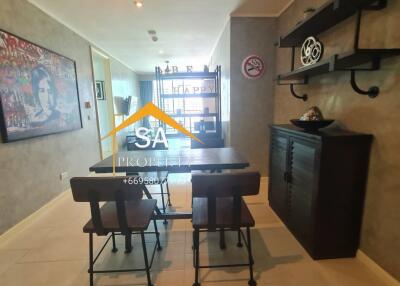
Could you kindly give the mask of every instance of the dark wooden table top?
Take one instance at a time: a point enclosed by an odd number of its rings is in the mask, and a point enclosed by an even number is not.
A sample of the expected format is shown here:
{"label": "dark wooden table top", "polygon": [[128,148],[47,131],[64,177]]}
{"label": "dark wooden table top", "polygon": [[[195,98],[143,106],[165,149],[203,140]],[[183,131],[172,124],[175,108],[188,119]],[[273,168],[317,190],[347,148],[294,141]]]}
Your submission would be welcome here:
{"label": "dark wooden table top", "polygon": [[[131,151],[120,152],[115,155],[116,172],[122,172],[129,173],[155,171],[186,172],[193,170],[211,170],[234,169],[242,169],[249,166],[249,162],[245,159],[232,148],[218,148],[190,149],[151,150]],[[89,170],[98,173],[112,173],[112,155],[90,167]]]}

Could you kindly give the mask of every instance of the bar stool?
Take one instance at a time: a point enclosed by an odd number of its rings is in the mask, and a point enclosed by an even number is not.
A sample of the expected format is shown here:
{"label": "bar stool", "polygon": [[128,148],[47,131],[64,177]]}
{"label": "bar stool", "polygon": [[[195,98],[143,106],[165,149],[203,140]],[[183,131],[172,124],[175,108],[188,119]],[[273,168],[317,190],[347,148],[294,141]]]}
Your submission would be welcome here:
{"label": "bar stool", "polygon": [[[154,228],[154,232],[146,232],[152,219],[157,202],[156,200],[142,200],[143,192],[143,188],[141,184],[128,184],[129,177],[73,177],[70,182],[74,200],[77,202],[90,202],[91,218],[83,228],[83,232],[89,234],[89,264],[90,286],[94,286],[94,279],[93,275],[96,273],[105,273],[145,271],[147,276],[147,285],[152,286],[150,272],[156,250],[161,250],[158,231],[156,222],[153,218]],[[145,267],[133,269],[114,269],[94,270],[95,263],[103,251],[107,244],[111,238],[113,247],[111,252],[117,252],[115,239],[115,235],[123,235],[128,243],[126,253],[130,252],[132,248],[130,240],[132,234],[140,234],[142,243]],[[148,257],[146,248],[145,235],[149,233],[156,234],[156,242],[151,257],[150,264]],[[93,249],[93,234],[100,236],[108,236],[104,244],[98,254],[94,258]],[[99,202],[107,202],[101,207],[99,207]]]}
{"label": "bar stool", "polygon": [[[199,277],[200,268],[240,267],[249,266],[250,278],[248,282],[249,286],[255,286],[256,282],[253,276],[253,266],[254,262],[252,254],[250,228],[255,226],[255,222],[242,196],[256,195],[259,193],[260,181],[260,174],[257,172],[222,174],[192,174],[192,181],[193,203],[193,215],[192,222],[194,230],[193,233],[193,262],[195,270],[195,281],[193,286],[200,286]],[[242,248],[242,238],[248,252],[248,263],[215,265],[200,265],[199,256],[199,232],[214,232],[218,230],[221,231],[236,231],[238,234],[238,241],[237,246]],[[241,228],[245,228],[246,232],[246,237],[242,232]]]}

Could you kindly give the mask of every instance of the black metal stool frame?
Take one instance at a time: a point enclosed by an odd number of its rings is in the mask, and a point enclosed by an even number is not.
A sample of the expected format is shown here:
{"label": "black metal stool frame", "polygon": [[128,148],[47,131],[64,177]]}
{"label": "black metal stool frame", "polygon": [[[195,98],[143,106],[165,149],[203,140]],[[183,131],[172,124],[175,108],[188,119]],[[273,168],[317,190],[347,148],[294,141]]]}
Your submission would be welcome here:
{"label": "black metal stool frame", "polygon": [[238,231],[238,242],[237,247],[242,247],[242,238],[248,252],[248,263],[226,264],[204,265],[200,265],[199,259],[200,241],[199,236],[200,232],[210,232],[209,230],[195,229],[193,232],[193,266],[195,269],[195,282],[192,286],[200,286],[199,279],[199,270],[203,268],[216,268],[239,267],[249,267],[250,279],[247,283],[251,286],[257,285],[254,279],[253,269],[254,261],[251,246],[251,242],[250,227],[246,227],[246,233],[247,237],[246,238],[241,229],[223,228],[219,229],[219,231]]}
{"label": "black metal stool frame", "polygon": [[[97,270],[93,270],[96,262],[104,250],[111,238],[113,246],[112,251],[114,253],[118,251],[115,240],[115,235],[128,236],[121,232],[112,232],[106,240],[100,250],[94,259],[93,251],[93,234],[91,231],[89,234],[89,267],[88,272],[90,275],[90,286],[94,286],[94,274],[99,273],[115,273],[132,272],[145,271],[147,276],[147,280],[151,282],[150,275],[150,270],[152,266],[154,259],[156,250],[158,251],[162,250],[162,248],[159,239],[160,234],[157,227],[156,220],[153,220],[154,224],[155,231],[148,231],[132,232],[128,235],[140,234],[141,236],[145,265],[145,268],[127,269],[121,269],[115,270],[109,269]],[[148,262],[148,258],[145,240],[145,234],[156,234],[157,240],[151,255],[150,263]],[[124,252],[128,253],[131,252],[127,250]]]}

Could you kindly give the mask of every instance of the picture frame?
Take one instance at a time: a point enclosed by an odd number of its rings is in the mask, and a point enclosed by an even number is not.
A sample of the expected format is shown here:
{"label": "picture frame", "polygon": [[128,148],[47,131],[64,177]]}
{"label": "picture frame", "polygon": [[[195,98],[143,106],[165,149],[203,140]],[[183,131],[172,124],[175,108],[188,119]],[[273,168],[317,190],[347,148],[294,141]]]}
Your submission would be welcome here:
{"label": "picture frame", "polygon": [[104,85],[104,81],[100,80],[96,80],[95,87],[96,85],[96,99],[99,100],[105,100],[105,94]]}
{"label": "picture frame", "polygon": [[82,128],[82,120],[75,61],[69,58],[6,31],[0,29],[0,129],[4,143],[75,130]]}

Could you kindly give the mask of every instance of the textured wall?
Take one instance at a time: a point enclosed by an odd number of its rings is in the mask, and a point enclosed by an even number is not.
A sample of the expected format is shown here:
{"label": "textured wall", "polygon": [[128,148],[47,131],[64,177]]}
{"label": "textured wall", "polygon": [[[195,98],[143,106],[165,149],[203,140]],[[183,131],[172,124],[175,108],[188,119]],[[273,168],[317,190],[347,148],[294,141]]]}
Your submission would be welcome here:
{"label": "textured wall", "polygon": [[[313,105],[319,106],[327,118],[335,118],[343,127],[353,130],[373,134],[375,138],[372,149],[360,248],[368,255],[394,276],[400,280],[400,262],[398,256],[400,252],[400,230],[399,226],[400,218],[400,176],[400,129],[398,125],[400,118],[400,100],[399,96],[400,84],[400,56],[383,61],[380,71],[357,73],[357,81],[360,86],[366,89],[372,85],[378,85],[381,89],[381,93],[378,98],[372,99],[355,93],[350,86],[350,72],[339,72],[312,78],[309,85],[302,87],[295,87],[299,94],[305,92],[309,94],[309,101],[305,102],[292,98],[288,86],[275,86],[274,122],[279,123],[287,123],[289,119],[299,117],[305,109]],[[370,48],[400,48],[400,34],[399,25],[400,1],[389,1],[389,7],[379,12],[365,12],[361,32],[361,47]],[[319,37],[325,46],[325,56],[351,50],[353,42],[354,24],[354,18],[351,18],[323,34]],[[317,7],[325,2],[320,0],[297,0],[279,19],[279,33],[283,34],[303,17],[303,10],[309,7]],[[289,71],[290,67],[290,49],[277,49],[277,73]]]}
{"label": "textured wall", "polygon": [[[25,217],[33,212],[67,188],[69,182],[61,183],[59,176],[61,172],[68,171],[70,176],[79,175],[87,175],[88,167],[99,159],[99,152],[97,140],[97,132],[94,108],[88,110],[83,107],[84,101],[93,101],[93,88],[89,44],[84,40],[24,0],[2,0],[0,10],[0,28],[15,34],[75,60],[77,64],[77,72],[83,124],[84,129],[11,143],[0,143],[0,234]],[[88,115],[92,117],[88,121]]]}
{"label": "textured wall", "polygon": [[224,137],[226,146],[230,145],[230,83],[230,64],[231,60],[230,53],[231,23],[232,22],[228,21],[218,41],[210,61],[210,65],[211,69],[215,69],[217,65],[221,65],[221,107],[222,127],[223,137]]}
{"label": "textured wall", "polygon": [[[230,132],[231,146],[234,147],[250,161],[250,169],[260,171],[263,176],[267,176],[268,170],[268,135],[265,127],[273,122],[273,100],[274,86],[273,79],[275,75],[275,49],[273,45],[277,37],[276,30],[278,21],[274,18],[240,18],[232,17],[231,22],[231,61],[230,84],[230,98],[231,128]],[[244,78],[241,72],[241,66],[243,59],[251,54],[257,54],[263,58],[266,66],[266,71],[263,77],[257,80],[251,80]]]}

